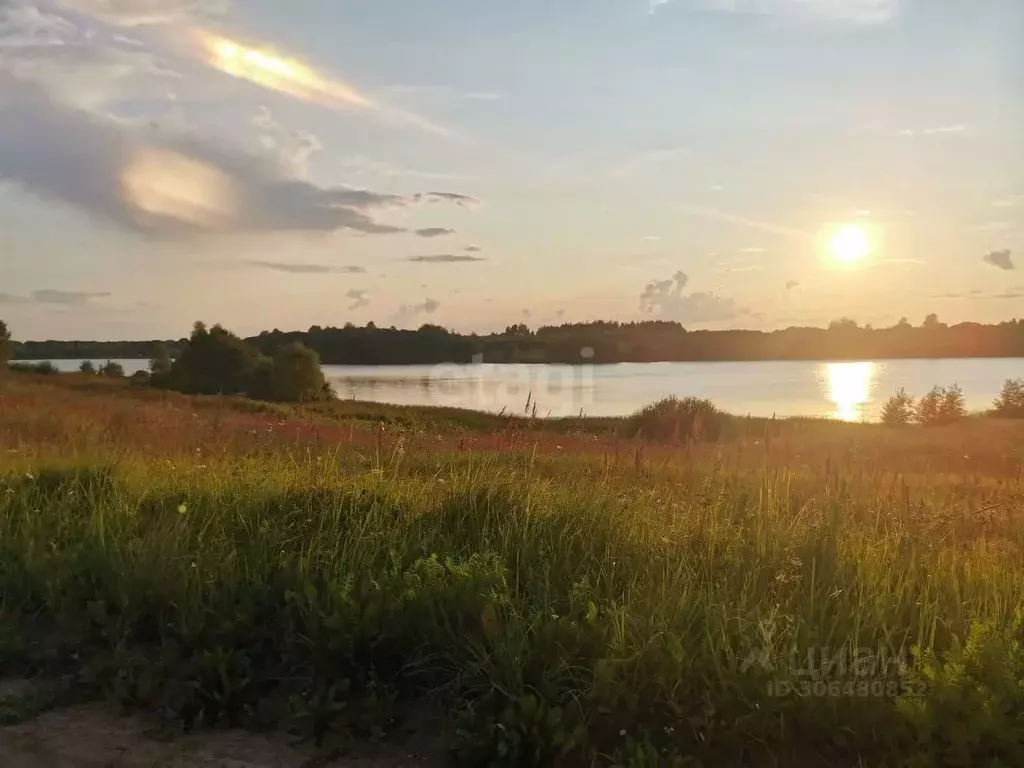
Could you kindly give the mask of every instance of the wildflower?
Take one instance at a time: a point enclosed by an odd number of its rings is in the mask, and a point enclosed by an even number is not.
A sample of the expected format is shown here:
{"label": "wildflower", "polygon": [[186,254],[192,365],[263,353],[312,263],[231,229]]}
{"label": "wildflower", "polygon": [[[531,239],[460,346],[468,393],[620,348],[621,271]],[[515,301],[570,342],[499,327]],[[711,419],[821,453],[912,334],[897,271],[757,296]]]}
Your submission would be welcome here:
{"label": "wildflower", "polygon": [[187,505],[183,503],[177,507],[178,514],[185,514],[187,511]]}
{"label": "wildflower", "polygon": [[625,729],[621,729],[619,733],[619,735],[623,737],[626,735],[626,731]]}

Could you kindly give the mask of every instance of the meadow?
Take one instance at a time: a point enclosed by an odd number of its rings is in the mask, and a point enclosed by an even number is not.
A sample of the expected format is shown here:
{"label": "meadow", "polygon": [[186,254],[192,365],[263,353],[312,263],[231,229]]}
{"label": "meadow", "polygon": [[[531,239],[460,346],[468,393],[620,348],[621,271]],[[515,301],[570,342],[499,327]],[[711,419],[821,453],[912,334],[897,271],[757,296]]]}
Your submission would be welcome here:
{"label": "meadow", "polygon": [[98,698],[123,711],[144,711],[172,728],[282,729],[309,740],[382,739],[426,709],[442,713],[445,745],[460,766],[594,765],[639,768],[727,765],[1024,766],[1024,422],[981,417],[932,428],[826,422],[739,420],[715,440],[678,432],[657,445],[622,432],[616,420],[572,419],[552,422],[460,412],[341,403],[286,407],[237,398],[188,396],[87,377],[14,375],[0,383],[0,675],[61,681],[44,706]]}

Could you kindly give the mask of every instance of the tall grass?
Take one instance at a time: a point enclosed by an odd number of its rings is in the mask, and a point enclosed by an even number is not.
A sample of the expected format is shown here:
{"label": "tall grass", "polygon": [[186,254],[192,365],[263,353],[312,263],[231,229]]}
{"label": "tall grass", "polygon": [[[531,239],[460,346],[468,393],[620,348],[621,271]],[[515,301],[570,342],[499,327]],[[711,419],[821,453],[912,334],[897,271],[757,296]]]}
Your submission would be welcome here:
{"label": "tall grass", "polygon": [[[283,726],[316,738],[339,728],[372,735],[416,702],[437,701],[451,714],[451,744],[464,765],[979,764],[983,760],[1022,765],[1024,657],[1020,644],[1024,540],[1019,514],[1024,487],[1018,474],[975,478],[954,470],[922,477],[911,460],[883,471],[870,465],[870,454],[848,450],[843,460],[818,461],[829,444],[818,436],[781,462],[758,444],[753,462],[717,447],[666,453],[664,461],[611,463],[607,454],[516,448],[436,451],[410,443],[337,444],[314,451],[290,442],[253,449],[166,452],[158,437],[117,450],[127,433],[89,433],[76,448],[8,454],[0,492],[0,671],[68,674],[80,689],[192,725]],[[852,671],[846,663],[865,650],[899,663]]]}

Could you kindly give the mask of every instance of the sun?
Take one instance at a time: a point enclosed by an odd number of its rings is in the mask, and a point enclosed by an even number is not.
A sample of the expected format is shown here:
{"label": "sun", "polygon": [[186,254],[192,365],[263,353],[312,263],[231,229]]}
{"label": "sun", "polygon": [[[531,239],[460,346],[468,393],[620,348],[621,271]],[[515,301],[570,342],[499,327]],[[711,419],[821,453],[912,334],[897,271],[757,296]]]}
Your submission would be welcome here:
{"label": "sun", "polygon": [[828,247],[829,252],[835,260],[844,264],[855,264],[864,260],[872,251],[871,239],[866,231],[860,227],[852,225],[846,225],[838,228],[829,238]]}

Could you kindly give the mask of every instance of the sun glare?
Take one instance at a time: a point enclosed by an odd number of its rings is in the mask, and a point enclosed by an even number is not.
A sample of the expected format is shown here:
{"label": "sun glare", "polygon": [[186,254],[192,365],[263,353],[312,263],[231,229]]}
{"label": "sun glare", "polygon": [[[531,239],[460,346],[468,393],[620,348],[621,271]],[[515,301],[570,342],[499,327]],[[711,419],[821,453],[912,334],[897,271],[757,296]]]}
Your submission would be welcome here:
{"label": "sun glare", "polygon": [[851,363],[825,363],[825,372],[826,395],[836,408],[833,417],[839,420],[852,422],[863,420],[866,407],[870,402],[876,374],[876,365],[870,362],[853,362]]}
{"label": "sun glare", "polygon": [[260,86],[296,97],[334,107],[371,107],[371,103],[354,89],[344,83],[321,76],[306,66],[269,50],[248,47],[237,42],[201,31],[199,41],[206,55],[207,63],[225,73],[251,82]]}
{"label": "sun glare", "polygon": [[837,261],[844,264],[855,264],[864,260],[872,251],[871,239],[865,230],[857,226],[846,225],[837,229],[830,237],[828,243],[828,249],[831,256]]}

